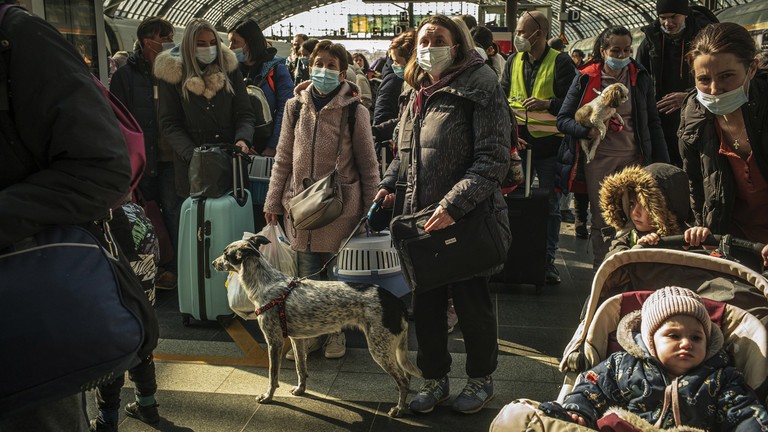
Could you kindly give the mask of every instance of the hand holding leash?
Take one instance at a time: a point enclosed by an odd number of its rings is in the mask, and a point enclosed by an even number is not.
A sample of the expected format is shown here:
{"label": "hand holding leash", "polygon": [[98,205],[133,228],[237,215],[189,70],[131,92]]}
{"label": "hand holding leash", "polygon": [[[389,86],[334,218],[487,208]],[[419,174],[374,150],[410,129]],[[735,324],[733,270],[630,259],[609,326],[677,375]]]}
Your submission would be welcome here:
{"label": "hand holding leash", "polygon": [[374,205],[379,200],[383,199],[381,206],[384,208],[390,208],[394,205],[395,195],[394,193],[390,193],[387,189],[381,188],[378,192],[374,198]]}

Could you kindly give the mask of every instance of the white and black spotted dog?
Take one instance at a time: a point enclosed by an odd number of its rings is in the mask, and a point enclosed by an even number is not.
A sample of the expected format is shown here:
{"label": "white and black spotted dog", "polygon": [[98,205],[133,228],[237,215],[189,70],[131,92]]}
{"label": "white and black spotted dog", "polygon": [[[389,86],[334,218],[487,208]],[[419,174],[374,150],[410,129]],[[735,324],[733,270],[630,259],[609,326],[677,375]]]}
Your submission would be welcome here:
{"label": "white and black spotted dog", "polygon": [[580,124],[587,127],[593,127],[597,128],[599,132],[599,136],[592,139],[579,139],[578,141],[586,155],[587,164],[593,160],[599,144],[605,137],[607,130],[606,121],[614,119],[622,126],[625,124],[623,118],[616,112],[616,108],[629,100],[629,91],[626,86],[620,83],[615,83],[608,86],[594,99],[588,103],[580,107],[575,113],[575,120]]}
{"label": "white and black spotted dog", "polygon": [[[411,376],[421,376],[420,370],[407,358],[408,317],[406,305],[389,291],[375,285],[328,281],[302,280],[292,285],[293,278],[282,273],[271,266],[262,256],[258,249],[260,245],[270,243],[265,237],[257,235],[247,240],[235,241],[226,247],[223,254],[212,262],[217,271],[233,271],[239,274],[240,282],[256,311],[284,299],[284,304],[273,307],[258,314],[258,321],[267,343],[270,363],[269,370],[269,385],[267,392],[257,397],[260,403],[270,402],[277,388],[284,343],[284,329],[290,338],[294,349],[298,384],[290,392],[297,396],[305,393],[307,376],[306,351],[306,339],[337,332],[346,327],[358,328],[365,334],[369,351],[374,360],[395,380],[399,391],[398,404],[389,411],[391,417],[400,417],[406,410],[406,401]],[[281,309],[284,305],[284,318],[281,324]]]}

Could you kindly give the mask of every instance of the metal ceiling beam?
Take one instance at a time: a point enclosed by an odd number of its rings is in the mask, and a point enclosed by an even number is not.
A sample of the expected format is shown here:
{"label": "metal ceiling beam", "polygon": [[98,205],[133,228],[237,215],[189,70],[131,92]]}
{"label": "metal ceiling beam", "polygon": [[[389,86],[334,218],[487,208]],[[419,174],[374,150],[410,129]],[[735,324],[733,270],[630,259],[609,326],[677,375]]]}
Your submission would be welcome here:
{"label": "metal ceiling beam", "polygon": [[158,11],[157,15],[162,17],[166,16],[171,9],[178,0],[167,0],[163,5]]}
{"label": "metal ceiling beam", "polygon": [[106,1],[103,7],[104,15],[111,17],[114,17],[115,12],[124,0],[110,0]]}

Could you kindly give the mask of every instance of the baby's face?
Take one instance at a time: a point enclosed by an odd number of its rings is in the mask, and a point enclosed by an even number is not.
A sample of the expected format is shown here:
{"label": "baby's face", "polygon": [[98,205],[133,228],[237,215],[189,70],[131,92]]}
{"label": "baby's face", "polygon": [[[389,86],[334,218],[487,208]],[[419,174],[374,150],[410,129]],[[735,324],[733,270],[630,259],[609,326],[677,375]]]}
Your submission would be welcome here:
{"label": "baby's face", "polygon": [[674,377],[680,376],[702,363],[706,353],[706,337],[702,324],[696,319],[687,315],[675,315],[667,320],[653,335],[653,339],[658,359],[669,374]]}

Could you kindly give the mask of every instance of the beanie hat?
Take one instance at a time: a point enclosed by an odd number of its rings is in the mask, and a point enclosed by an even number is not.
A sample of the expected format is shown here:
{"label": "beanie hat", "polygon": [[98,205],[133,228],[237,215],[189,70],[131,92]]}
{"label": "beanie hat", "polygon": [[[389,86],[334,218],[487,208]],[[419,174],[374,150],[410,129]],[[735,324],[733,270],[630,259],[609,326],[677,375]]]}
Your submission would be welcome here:
{"label": "beanie hat", "polygon": [[668,13],[672,13],[689,16],[690,15],[690,11],[688,3],[688,0],[657,0],[656,7],[657,15]]}
{"label": "beanie hat", "polygon": [[656,357],[656,352],[652,337],[668,318],[677,315],[686,315],[691,316],[701,322],[709,344],[712,325],[710,317],[699,295],[688,289],[672,286],[660,289],[652,293],[643,304],[641,314],[642,319],[641,326],[641,336],[652,356]]}

